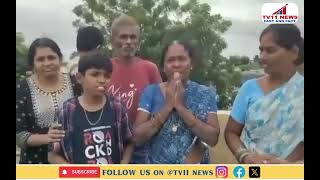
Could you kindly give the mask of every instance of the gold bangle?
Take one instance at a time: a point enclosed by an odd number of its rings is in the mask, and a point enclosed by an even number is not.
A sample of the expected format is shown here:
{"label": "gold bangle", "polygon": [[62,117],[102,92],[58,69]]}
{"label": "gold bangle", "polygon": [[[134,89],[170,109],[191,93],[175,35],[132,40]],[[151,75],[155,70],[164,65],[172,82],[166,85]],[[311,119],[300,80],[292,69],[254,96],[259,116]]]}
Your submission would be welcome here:
{"label": "gold bangle", "polygon": [[238,157],[244,152],[248,151],[248,149],[241,147],[239,147],[236,151],[236,157]]}
{"label": "gold bangle", "polygon": [[244,163],[242,162],[245,156],[251,153],[251,151],[247,149],[241,147],[239,148],[238,149],[236,153],[236,157],[239,162],[240,163]]}
{"label": "gold bangle", "polygon": [[248,155],[252,153],[250,151],[246,151],[244,152],[240,155],[238,160],[240,164],[241,163],[245,163],[243,161],[243,159]]}

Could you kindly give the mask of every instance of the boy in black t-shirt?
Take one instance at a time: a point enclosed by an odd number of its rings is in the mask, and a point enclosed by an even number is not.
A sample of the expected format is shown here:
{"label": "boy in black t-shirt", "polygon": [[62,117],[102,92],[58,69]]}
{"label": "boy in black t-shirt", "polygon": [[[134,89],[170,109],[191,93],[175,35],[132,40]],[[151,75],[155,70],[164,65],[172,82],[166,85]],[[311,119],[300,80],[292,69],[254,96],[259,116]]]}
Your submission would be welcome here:
{"label": "boy in black t-shirt", "polygon": [[79,61],[77,77],[78,82],[82,85],[83,93],[81,96],[70,99],[64,102],[63,107],[59,112],[57,116],[58,122],[66,132],[66,134],[62,141],[53,144],[49,152],[48,157],[50,163],[63,163],[86,164],[110,164],[129,163],[131,156],[130,150],[126,151],[127,148],[132,148],[130,141],[132,134],[129,125],[128,117],[126,111],[121,103],[120,97],[105,96],[105,83],[109,81],[112,71],[112,65],[109,58],[99,53],[82,56]]}

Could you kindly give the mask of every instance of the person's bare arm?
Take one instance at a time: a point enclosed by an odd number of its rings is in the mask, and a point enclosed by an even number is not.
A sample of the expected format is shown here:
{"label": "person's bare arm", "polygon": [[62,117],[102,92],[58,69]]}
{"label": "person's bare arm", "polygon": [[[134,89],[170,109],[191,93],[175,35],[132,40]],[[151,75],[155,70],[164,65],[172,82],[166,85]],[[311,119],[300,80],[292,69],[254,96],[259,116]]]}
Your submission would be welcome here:
{"label": "person's bare arm", "polygon": [[53,143],[52,146],[53,146],[51,150],[49,150],[48,155],[48,160],[50,164],[69,164],[69,163],[64,157],[62,154],[60,144],[59,142],[55,142],[57,143]]}
{"label": "person's bare arm", "polygon": [[304,160],[304,142],[300,142],[296,147],[293,152],[289,154],[289,155],[286,159],[287,161],[295,163],[296,162],[303,162]]}
{"label": "person's bare arm", "polygon": [[141,143],[145,142],[151,138],[152,136],[156,134],[165,122],[166,121],[168,116],[172,109],[172,107],[168,105],[165,105],[160,112],[155,114],[155,115],[152,120],[150,115],[151,114],[142,110],[138,110],[136,121],[134,123],[133,130],[134,134],[133,141],[138,144]]}
{"label": "person's bare arm", "polygon": [[213,146],[218,142],[218,138],[220,133],[220,130],[217,115],[216,113],[208,113],[207,122],[203,122],[195,117],[193,113],[188,110],[183,106],[179,106],[181,107],[176,108],[178,113],[194,134],[200,138],[200,139],[206,143],[211,146]]}
{"label": "person's bare arm", "polygon": [[121,164],[129,164],[131,160],[133,152],[134,152],[134,145],[133,143],[129,143],[125,148],[123,153],[123,157],[121,161]]}
{"label": "person's bare arm", "polygon": [[[286,159],[282,159],[276,156],[269,154],[259,154],[251,152],[246,153],[246,155],[242,157],[242,159],[243,163],[252,164],[280,164],[299,163],[303,163],[304,155],[304,145],[302,141],[295,149]],[[240,136],[244,126],[238,123],[230,116],[225,130],[225,139],[228,146],[237,159],[238,161],[240,156],[239,151],[244,150],[244,152],[246,148],[240,139]]]}
{"label": "person's bare arm", "polygon": [[65,131],[64,130],[60,130],[57,128],[61,127],[61,124],[58,124],[54,126],[51,126],[46,134],[32,134],[27,140],[27,145],[30,146],[40,146],[40,145],[53,143],[61,141],[61,140],[64,136],[65,135]]}
{"label": "person's bare arm", "polygon": [[236,155],[237,157],[237,150],[240,149],[245,149],[245,147],[243,143],[241,142],[240,137],[241,133],[243,129],[244,125],[241,124],[236,122],[230,115],[226,126],[224,134],[225,140],[227,145],[235,157]]}
{"label": "person's bare arm", "polygon": [[272,156],[267,154],[258,154],[250,151],[246,149],[245,145],[242,142],[240,138],[244,125],[241,124],[235,121],[232,117],[233,116],[229,116],[229,119],[226,126],[224,136],[225,134],[225,137],[226,143],[231,151],[234,155],[238,161],[239,163],[252,164],[261,164],[265,163],[266,160],[272,158]]}
{"label": "person's bare arm", "polygon": [[286,159],[282,159],[276,156],[271,156],[273,157],[269,159],[264,163],[273,164],[303,164],[304,162],[304,142],[300,142],[293,151],[293,152],[290,153]]}

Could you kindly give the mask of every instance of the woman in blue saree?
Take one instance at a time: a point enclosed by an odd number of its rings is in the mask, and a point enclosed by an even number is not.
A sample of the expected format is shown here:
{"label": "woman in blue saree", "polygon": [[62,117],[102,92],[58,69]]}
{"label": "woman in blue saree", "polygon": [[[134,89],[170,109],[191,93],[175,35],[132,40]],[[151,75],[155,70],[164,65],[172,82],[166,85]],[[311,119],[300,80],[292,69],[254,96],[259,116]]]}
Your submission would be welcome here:
{"label": "woman in blue saree", "polygon": [[303,163],[304,157],[304,77],[297,72],[296,66],[303,64],[304,48],[304,41],[300,34],[299,28],[292,24],[272,24],[263,31],[260,37],[260,55],[261,63],[266,74],[260,78],[249,80],[242,85],[236,97],[225,131],[225,138],[228,146],[240,163],[255,164],[269,163],[274,164],[283,163],[287,164],[292,163]]}
{"label": "woman in blue saree", "polygon": [[209,88],[205,86],[189,80],[190,71],[194,68],[197,60],[199,60],[196,55],[195,50],[188,42],[174,42],[165,47],[162,56],[162,65],[168,81],[158,84],[153,84],[146,87],[140,99],[137,118],[134,125],[134,140],[137,144],[135,153],[133,155],[133,163],[168,164],[197,163],[209,163],[209,157],[208,146],[213,146],[217,143],[219,134],[219,126],[217,118],[217,107],[215,99],[215,93]]}

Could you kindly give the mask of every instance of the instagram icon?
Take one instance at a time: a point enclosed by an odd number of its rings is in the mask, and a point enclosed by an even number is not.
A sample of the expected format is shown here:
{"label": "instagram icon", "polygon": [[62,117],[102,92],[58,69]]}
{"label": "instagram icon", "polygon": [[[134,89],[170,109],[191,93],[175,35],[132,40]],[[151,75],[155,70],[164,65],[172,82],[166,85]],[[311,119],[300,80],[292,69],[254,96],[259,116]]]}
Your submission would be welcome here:
{"label": "instagram icon", "polygon": [[228,167],[226,166],[216,166],[216,177],[219,178],[227,178],[228,176]]}

